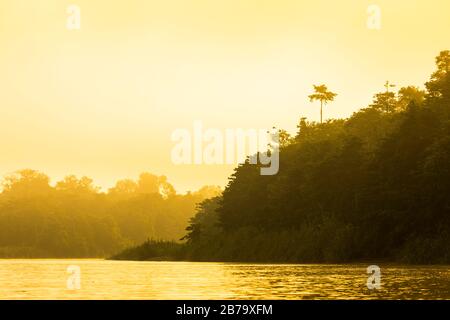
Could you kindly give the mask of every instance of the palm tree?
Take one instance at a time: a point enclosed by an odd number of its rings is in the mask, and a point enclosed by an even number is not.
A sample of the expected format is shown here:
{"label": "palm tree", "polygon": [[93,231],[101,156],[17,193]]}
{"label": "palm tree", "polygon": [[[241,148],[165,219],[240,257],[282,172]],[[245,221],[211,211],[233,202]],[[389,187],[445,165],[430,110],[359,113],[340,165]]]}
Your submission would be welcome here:
{"label": "palm tree", "polygon": [[328,89],[326,85],[317,85],[319,86],[314,85],[315,94],[309,95],[309,97],[311,102],[318,100],[321,104],[320,113],[320,123],[322,123],[322,121],[323,105],[333,101],[337,94],[330,91],[328,91]]}

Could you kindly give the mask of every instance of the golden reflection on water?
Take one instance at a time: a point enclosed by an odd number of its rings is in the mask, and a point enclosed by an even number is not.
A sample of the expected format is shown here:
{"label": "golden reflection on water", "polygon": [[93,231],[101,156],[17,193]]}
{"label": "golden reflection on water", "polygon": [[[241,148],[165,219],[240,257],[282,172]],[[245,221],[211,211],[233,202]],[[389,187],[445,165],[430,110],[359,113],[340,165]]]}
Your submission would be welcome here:
{"label": "golden reflection on water", "polygon": [[[0,260],[0,299],[450,299],[450,266],[381,266],[381,282],[382,286],[380,290],[368,290],[366,285],[368,275],[366,271],[367,265],[360,264],[348,265],[302,265],[256,264],[201,263],[185,262],[143,262],[59,259],[17,260]],[[81,288],[77,290],[68,290],[66,281],[70,276],[66,268],[71,265],[79,266],[81,270]]]}

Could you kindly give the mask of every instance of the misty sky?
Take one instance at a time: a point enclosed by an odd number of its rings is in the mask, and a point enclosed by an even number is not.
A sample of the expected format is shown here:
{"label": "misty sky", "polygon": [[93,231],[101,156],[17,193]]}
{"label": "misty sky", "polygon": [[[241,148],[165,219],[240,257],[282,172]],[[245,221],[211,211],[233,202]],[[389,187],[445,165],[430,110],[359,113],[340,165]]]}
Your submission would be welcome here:
{"label": "misty sky", "polygon": [[[117,178],[136,177],[142,170],[166,175],[180,192],[207,184],[224,185],[234,166],[173,165],[169,154],[174,144],[169,138],[176,128],[192,128],[193,120],[201,120],[206,127],[220,128],[268,128],[274,125],[294,132],[299,118],[305,116],[312,120],[319,120],[319,107],[308,100],[313,84],[325,83],[333,91],[339,94],[335,102],[324,109],[325,118],[347,117],[360,108],[369,104],[373,94],[384,89],[383,84],[388,79],[399,86],[410,85],[422,86],[434,69],[434,57],[442,50],[450,48],[450,2],[446,0],[377,0],[310,1],[290,0],[271,1],[257,0],[183,0],[155,1],[133,0],[122,1],[90,0],[0,0],[0,147],[1,153],[0,176],[22,168],[33,168],[49,174],[54,181],[67,174],[87,175],[93,178],[99,186],[110,187]],[[374,3],[382,8],[382,27],[379,31],[367,29],[367,7]],[[73,3],[81,7],[81,29],[71,31],[66,28],[67,6]]]}

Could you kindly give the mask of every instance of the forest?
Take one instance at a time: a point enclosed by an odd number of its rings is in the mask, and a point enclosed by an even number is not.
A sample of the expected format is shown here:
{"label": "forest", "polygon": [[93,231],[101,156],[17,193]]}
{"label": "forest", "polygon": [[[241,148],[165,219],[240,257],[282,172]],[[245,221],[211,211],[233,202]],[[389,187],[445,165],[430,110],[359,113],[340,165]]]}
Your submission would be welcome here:
{"label": "forest", "polygon": [[[386,87],[386,91],[375,94],[372,103],[356,112],[347,119],[328,120],[320,123],[310,122],[303,118],[298,122],[298,132],[292,136],[280,129],[280,169],[278,175],[268,176],[260,175],[259,166],[248,162],[240,164],[229,179],[229,183],[221,195],[204,201],[198,205],[196,215],[191,219],[182,243],[151,240],[115,255],[113,259],[132,259],[141,260],[168,257],[173,259],[203,261],[226,261],[328,263],[364,261],[418,263],[416,264],[450,263],[450,51],[442,51],[436,59],[436,70],[422,89],[413,86],[403,87],[395,92]],[[316,86],[316,94],[309,97],[317,100],[324,86]],[[330,93],[325,99],[331,101],[334,96]]]}
{"label": "forest", "polygon": [[126,179],[118,181],[114,187],[103,193],[90,178],[70,175],[52,185],[48,176],[38,171],[27,169],[4,176],[0,198],[0,258],[70,258],[106,257],[129,246],[140,243],[148,239],[176,240],[183,236],[188,220],[194,215],[196,204],[207,198],[217,196],[221,191],[219,187],[206,186],[197,191],[182,195],[178,194],[165,176],[158,176],[148,173],[142,173],[137,181]]}

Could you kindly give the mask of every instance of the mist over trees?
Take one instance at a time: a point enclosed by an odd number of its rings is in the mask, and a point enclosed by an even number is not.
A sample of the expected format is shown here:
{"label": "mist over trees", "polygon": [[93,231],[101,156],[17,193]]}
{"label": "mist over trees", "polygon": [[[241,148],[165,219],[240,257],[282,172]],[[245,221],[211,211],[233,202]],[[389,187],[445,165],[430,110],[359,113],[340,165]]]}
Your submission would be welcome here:
{"label": "mist over trees", "polygon": [[[107,192],[100,192],[90,178],[69,176],[53,185],[45,174],[31,170],[23,170],[5,177],[0,198],[0,257],[102,257],[129,248],[113,257],[120,259],[185,259],[201,261],[310,262],[392,261],[415,263],[450,263],[450,51],[443,51],[436,59],[436,69],[423,90],[413,86],[403,87],[396,92],[388,90],[375,94],[372,102],[347,119],[330,120],[320,123],[300,119],[297,133],[293,136],[280,129],[280,169],[277,175],[265,176],[260,174],[261,165],[250,164],[248,160],[236,168],[223,192],[215,187],[206,187],[196,192],[179,195],[165,177],[144,173],[136,180],[120,180]],[[183,243],[173,241],[182,238]]]}
{"label": "mist over trees", "polygon": [[115,186],[105,193],[95,186],[93,180],[87,177],[68,176],[51,187],[49,177],[40,172],[32,170],[22,170],[3,178],[3,191],[0,195],[0,257],[104,257],[131,245],[143,242],[147,239],[178,240],[183,236],[188,221],[194,213],[196,204],[209,197],[217,195],[220,191],[219,187],[207,186],[197,191],[182,195],[176,194],[175,189],[164,176],[158,176],[148,173],[142,173],[137,181],[128,179],[118,181]]}
{"label": "mist over trees", "polygon": [[[416,263],[450,263],[450,51],[443,51],[436,59],[437,68],[423,90],[410,86],[394,92],[388,90],[375,95],[372,103],[344,120],[331,120],[321,123],[309,122],[303,118],[299,121],[297,134],[291,138],[285,132],[280,151],[280,171],[275,176],[260,176],[258,167],[247,162],[237,167],[222,195],[201,203],[187,230],[186,244],[175,250],[172,245],[171,250],[186,259],[206,261],[314,262],[389,261]],[[152,259],[152,242],[135,249],[145,259]]]}

